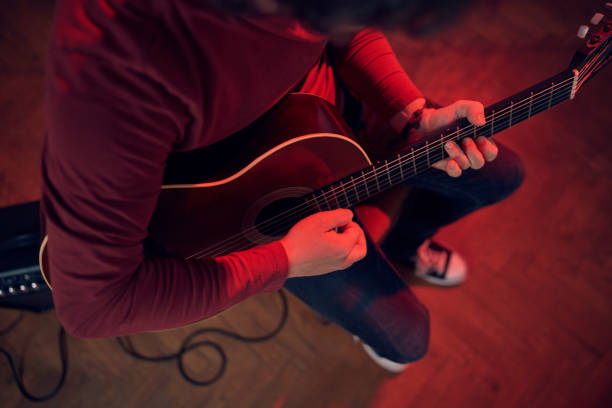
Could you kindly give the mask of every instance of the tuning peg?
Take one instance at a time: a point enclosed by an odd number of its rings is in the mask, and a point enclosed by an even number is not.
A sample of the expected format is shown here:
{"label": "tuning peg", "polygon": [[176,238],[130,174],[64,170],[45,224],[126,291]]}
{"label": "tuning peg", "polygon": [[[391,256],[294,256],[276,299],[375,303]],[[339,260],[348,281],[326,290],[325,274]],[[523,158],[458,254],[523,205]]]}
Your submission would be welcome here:
{"label": "tuning peg", "polygon": [[606,2],[605,6],[607,9],[612,10],[612,2]]}
{"label": "tuning peg", "polygon": [[595,13],[592,17],[590,21],[591,24],[596,25],[603,19],[604,15],[601,13]]}
{"label": "tuning peg", "polygon": [[578,30],[577,34],[578,38],[584,39],[586,36],[589,30],[589,26],[585,25],[581,25]]}

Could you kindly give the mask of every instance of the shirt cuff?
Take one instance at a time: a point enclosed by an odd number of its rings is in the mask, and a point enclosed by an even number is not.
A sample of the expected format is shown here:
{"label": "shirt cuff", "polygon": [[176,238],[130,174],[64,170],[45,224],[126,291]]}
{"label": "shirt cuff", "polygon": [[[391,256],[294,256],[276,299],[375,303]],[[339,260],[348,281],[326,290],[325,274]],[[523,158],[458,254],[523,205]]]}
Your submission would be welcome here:
{"label": "shirt cuff", "polygon": [[285,250],[279,240],[274,242],[257,247],[253,249],[253,256],[260,258],[254,263],[255,267],[254,274],[256,276],[266,277],[266,281],[262,283],[261,292],[273,292],[278,290],[282,287],[286,280],[288,275],[289,265],[288,258]]}

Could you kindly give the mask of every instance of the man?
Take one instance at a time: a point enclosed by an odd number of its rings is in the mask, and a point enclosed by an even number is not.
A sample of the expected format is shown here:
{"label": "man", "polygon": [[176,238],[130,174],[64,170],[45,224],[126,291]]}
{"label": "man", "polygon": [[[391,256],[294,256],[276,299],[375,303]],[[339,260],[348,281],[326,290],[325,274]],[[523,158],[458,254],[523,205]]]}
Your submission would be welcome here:
{"label": "man", "polygon": [[[171,151],[184,151],[208,146],[246,127],[291,91],[313,93],[344,109],[354,96],[362,102],[366,138],[404,133],[414,136],[464,117],[478,126],[485,123],[482,104],[464,100],[440,109],[426,107],[426,100],[402,70],[381,31],[364,27],[405,21],[415,25],[427,12],[426,1],[332,2],[306,2],[287,0],[240,0],[230,1],[62,0],[58,2],[48,53],[47,93],[48,133],[43,154],[43,208],[50,276],[58,317],[69,332],[80,337],[112,336],[177,327],[208,317],[257,293],[276,290],[284,285],[302,300],[361,339],[370,355],[384,367],[397,371],[425,354],[429,337],[428,313],[355,221],[351,211],[342,209],[315,214],[297,223],[282,240],[218,258],[187,260],[143,255],[143,243],[159,192],[166,158]],[[412,195],[384,246],[389,255],[402,262],[416,258],[417,274],[441,284],[457,284],[465,275],[465,268],[459,256],[428,240],[438,228],[474,210],[508,196],[521,182],[521,163],[511,151],[499,149],[487,138],[467,139],[461,147],[450,141],[445,147],[451,158],[435,164],[440,171],[411,179],[411,185],[426,188]]]}

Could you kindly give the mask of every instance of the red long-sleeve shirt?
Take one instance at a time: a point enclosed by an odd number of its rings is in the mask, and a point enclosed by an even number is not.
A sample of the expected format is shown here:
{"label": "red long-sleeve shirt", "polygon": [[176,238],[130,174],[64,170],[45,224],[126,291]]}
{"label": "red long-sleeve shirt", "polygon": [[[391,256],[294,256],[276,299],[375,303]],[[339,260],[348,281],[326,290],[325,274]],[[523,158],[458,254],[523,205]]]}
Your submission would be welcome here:
{"label": "red long-sleeve shirt", "polygon": [[283,247],[277,242],[217,258],[197,260],[143,257],[143,243],[161,186],[165,160],[169,152],[194,149],[209,145],[238,131],[264,113],[299,83],[302,90],[335,101],[334,71],[352,90],[378,109],[381,116],[390,117],[420,95],[398,63],[382,33],[372,29],[361,32],[345,48],[329,50],[327,38],[284,16],[232,17],[221,15],[196,2],[185,0],[59,0],[48,50],[47,73],[47,133],[42,160],[43,186],[42,196],[43,228],[48,237],[48,270],[58,317],[69,332],[78,337],[103,337],[176,327],[208,317],[256,293],[273,291],[283,286],[289,266]]}

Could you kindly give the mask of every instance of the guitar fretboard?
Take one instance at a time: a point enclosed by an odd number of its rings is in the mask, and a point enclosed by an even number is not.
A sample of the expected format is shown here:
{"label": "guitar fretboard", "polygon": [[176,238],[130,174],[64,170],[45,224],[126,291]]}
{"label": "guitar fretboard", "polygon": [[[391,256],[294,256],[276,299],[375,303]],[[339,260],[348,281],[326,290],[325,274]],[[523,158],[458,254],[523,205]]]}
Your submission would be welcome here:
{"label": "guitar fretboard", "polygon": [[482,126],[476,126],[463,119],[450,128],[425,136],[394,157],[377,163],[352,174],[332,184],[317,190],[305,196],[304,199],[311,212],[351,207],[428,169],[436,162],[448,156],[444,148],[445,143],[451,140],[459,141],[467,137],[476,138],[482,136],[490,137],[574,97],[578,72],[573,70],[567,70],[486,108],[485,113],[486,123]]}

